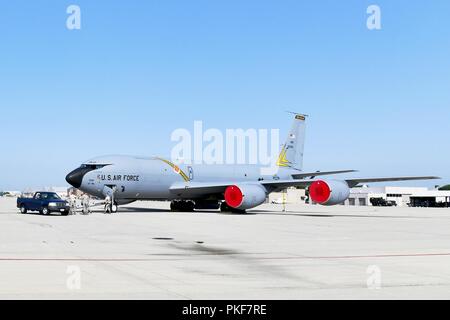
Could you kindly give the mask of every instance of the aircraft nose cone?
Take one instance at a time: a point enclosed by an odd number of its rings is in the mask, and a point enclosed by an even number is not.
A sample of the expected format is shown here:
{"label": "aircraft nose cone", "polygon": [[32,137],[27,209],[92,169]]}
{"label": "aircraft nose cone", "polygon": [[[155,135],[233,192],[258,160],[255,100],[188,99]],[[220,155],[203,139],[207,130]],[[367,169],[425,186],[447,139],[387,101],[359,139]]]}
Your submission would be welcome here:
{"label": "aircraft nose cone", "polygon": [[84,170],[83,170],[79,168],[69,173],[66,177],[66,181],[71,185],[76,188],[80,188],[82,183],[83,177],[85,173]]}

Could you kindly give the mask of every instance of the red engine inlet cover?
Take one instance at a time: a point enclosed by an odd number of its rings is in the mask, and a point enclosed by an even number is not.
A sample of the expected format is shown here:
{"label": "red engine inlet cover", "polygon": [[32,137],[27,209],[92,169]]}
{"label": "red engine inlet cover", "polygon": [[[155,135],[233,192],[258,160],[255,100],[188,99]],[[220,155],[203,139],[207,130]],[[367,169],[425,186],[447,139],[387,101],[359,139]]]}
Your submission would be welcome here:
{"label": "red engine inlet cover", "polygon": [[238,208],[242,204],[244,197],[242,192],[239,187],[235,186],[228,186],[226,190],[224,195],[226,203],[231,207],[234,208]]}
{"label": "red engine inlet cover", "polygon": [[328,184],[324,181],[316,181],[309,187],[309,191],[311,199],[315,202],[321,204],[326,202],[330,199],[331,195],[331,190]]}

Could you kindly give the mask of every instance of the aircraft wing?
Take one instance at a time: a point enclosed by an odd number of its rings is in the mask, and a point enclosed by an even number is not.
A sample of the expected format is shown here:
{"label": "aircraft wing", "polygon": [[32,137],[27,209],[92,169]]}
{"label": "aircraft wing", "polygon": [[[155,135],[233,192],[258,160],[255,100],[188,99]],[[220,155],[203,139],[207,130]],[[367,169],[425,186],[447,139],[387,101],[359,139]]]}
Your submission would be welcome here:
{"label": "aircraft wing", "polygon": [[239,182],[233,182],[201,182],[176,183],[170,187],[170,192],[178,196],[187,197],[189,196],[196,197],[204,195],[219,194],[224,193],[227,187],[234,185]]}
{"label": "aircraft wing", "polygon": [[316,172],[304,173],[293,174],[292,177],[295,179],[301,179],[309,177],[314,178],[318,176],[328,175],[332,175],[345,173],[349,173],[358,172],[355,170],[341,170],[339,171],[333,171],[319,172],[321,171]]}
{"label": "aircraft wing", "polygon": [[[378,178],[370,178],[366,179],[362,178],[356,179],[344,179],[348,184],[350,188],[352,188],[362,183],[390,182],[397,181],[408,181],[423,180],[427,180],[442,179],[434,176],[421,176],[419,177],[400,177]],[[317,178],[312,180],[280,180],[262,181],[258,182],[267,187],[271,187],[274,189],[282,189],[290,187],[306,187],[318,180]]]}
{"label": "aircraft wing", "polygon": [[345,179],[348,184],[350,188],[352,188],[362,183],[367,183],[386,182],[405,181],[426,180],[430,180],[441,179],[440,177],[430,176],[424,176],[420,177],[403,177],[381,178],[372,178],[364,179],[360,178],[356,179]]}
{"label": "aircraft wing", "polygon": [[259,184],[265,186],[269,192],[273,192],[277,190],[282,190],[291,187],[308,187],[309,185],[318,180],[265,180],[261,181],[245,181],[213,182],[199,182],[177,183],[170,188],[170,192],[181,197],[199,197],[207,195],[219,194],[223,194],[227,187],[238,184]]}
{"label": "aircraft wing", "polygon": [[[170,192],[182,197],[199,197],[207,195],[218,194],[224,193],[227,187],[241,183],[246,184],[260,184],[264,186],[271,192],[291,187],[307,187],[318,179],[314,179],[312,180],[267,180],[251,182],[247,181],[212,182],[199,182],[177,183],[170,188]],[[440,179],[439,177],[431,176],[422,176],[420,177],[392,177],[388,178],[348,179],[345,180],[348,184],[350,188],[354,187],[362,183],[389,182],[398,181],[427,180]]]}

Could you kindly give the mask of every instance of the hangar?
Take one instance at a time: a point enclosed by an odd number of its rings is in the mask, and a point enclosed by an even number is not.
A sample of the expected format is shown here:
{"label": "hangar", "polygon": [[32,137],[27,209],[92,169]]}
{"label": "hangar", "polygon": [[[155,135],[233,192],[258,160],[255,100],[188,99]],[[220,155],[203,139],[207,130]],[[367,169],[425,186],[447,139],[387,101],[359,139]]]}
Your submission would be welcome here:
{"label": "hangar", "polygon": [[365,186],[351,189],[351,191],[349,199],[345,201],[344,205],[355,206],[370,206],[377,203],[376,200],[383,200],[378,202],[386,205],[393,205],[401,207],[405,206],[418,207],[450,207],[450,191],[442,191],[435,189],[431,190],[426,188],[418,187],[370,187]]}
{"label": "hangar", "polygon": [[[450,190],[445,190],[430,189],[423,187],[395,187],[391,186],[381,187],[372,187],[364,186],[360,187],[352,188],[349,199],[344,202],[343,205],[352,206],[374,206],[378,205],[382,206],[415,207],[450,207]],[[284,192],[280,192],[272,193],[268,198],[266,203],[279,204],[308,204],[308,195],[304,189],[289,188]]]}

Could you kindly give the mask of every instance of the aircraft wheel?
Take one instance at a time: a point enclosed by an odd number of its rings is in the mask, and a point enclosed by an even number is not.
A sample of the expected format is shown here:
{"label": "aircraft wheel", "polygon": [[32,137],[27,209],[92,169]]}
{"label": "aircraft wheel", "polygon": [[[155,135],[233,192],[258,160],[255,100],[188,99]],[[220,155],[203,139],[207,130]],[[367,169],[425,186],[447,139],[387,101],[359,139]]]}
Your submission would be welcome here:
{"label": "aircraft wheel", "polygon": [[111,208],[111,212],[113,213],[117,213],[118,211],[118,206],[116,205],[112,205]]}
{"label": "aircraft wheel", "polygon": [[25,205],[21,205],[20,210],[20,211],[22,214],[26,214],[27,213],[27,209],[26,209]]}
{"label": "aircraft wheel", "polygon": [[192,201],[172,201],[170,205],[170,207],[171,211],[178,212],[193,212],[195,208],[195,203]]}
{"label": "aircraft wheel", "polygon": [[226,202],[222,202],[221,206],[220,207],[220,211],[225,213],[227,212],[231,212],[232,210],[232,208],[227,205]]}
{"label": "aircraft wheel", "polygon": [[233,208],[229,206],[228,206],[226,202],[222,202],[220,209],[221,212],[226,213],[243,214],[247,213],[246,212],[246,210],[241,210]]}
{"label": "aircraft wheel", "polygon": [[194,202],[190,201],[186,201],[188,202],[185,202],[183,207],[184,211],[189,212],[194,212],[195,206]]}
{"label": "aircraft wheel", "polygon": [[184,202],[182,201],[172,201],[171,204],[171,211],[176,212],[180,212],[185,210],[184,206]]}

